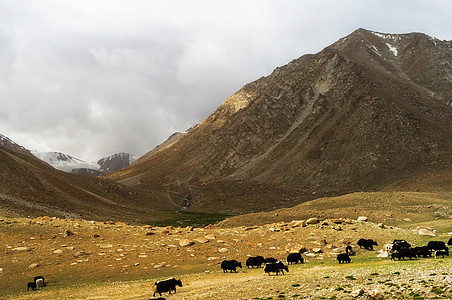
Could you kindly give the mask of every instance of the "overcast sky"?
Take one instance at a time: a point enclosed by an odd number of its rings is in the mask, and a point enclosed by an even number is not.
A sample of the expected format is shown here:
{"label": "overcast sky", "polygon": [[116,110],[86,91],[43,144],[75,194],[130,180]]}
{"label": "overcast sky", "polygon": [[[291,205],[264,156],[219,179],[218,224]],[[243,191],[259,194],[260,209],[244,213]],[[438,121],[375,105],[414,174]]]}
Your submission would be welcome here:
{"label": "overcast sky", "polygon": [[87,161],[94,161],[117,152],[128,152],[140,156],[155,147],[175,131],[183,131],[205,119],[225,100],[245,84],[271,73],[273,69],[305,54],[317,52],[360,27],[384,33],[406,33],[416,31],[444,40],[452,40],[452,1],[342,0],[301,0],[297,1],[275,0],[236,1],[104,0],[0,0],[0,133],[31,150],[62,152]]}

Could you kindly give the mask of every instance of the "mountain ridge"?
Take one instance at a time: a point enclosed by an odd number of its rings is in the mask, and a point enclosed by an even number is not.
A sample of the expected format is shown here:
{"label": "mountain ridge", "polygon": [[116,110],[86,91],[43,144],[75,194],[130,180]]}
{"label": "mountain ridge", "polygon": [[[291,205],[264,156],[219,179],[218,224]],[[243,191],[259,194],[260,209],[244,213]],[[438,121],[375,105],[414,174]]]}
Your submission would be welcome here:
{"label": "mountain ridge", "polygon": [[[317,195],[334,195],[363,190],[378,190],[396,180],[432,171],[450,168],[452,130],[450,101],[452,93],[449,83],[452,79],[451,67],[443,60],[452,56],[448,42],[441,42],[422,34],[389,35],[360,29],[316,54],[305,55],[275,70],[269,75],[246,85],[230,97],[196,128],[170,147],[145,160],[110,177],[126,184],[151,186],[157,189],[174,185],[177,178],[179,195],[187,198],[196,187],[203,196],[193,203],[196,208],[214,208],[213,199],[220,198],[222,203],[253,210],[254,202],[267,202],[263,207],[271,207],[273,202],[264,198],[273,188],[285,190],[295,198],[288,202],[293,204],[311,198],[313,193]],[[246,188],[245,197],[227,186]],[[427,74],[434,74],[436,79],[429,79]],[[411,63],[420,60],[424,63]],[[281,201],[275,200],[277,206]]]}

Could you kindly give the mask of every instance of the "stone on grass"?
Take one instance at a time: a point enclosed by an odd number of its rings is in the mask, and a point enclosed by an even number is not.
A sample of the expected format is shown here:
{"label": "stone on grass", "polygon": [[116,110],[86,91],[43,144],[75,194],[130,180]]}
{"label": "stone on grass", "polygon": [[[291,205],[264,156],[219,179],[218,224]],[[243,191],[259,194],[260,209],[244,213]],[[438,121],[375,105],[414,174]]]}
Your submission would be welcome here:
{"label": "stone on grass", "polygon": [[319,219],[315,217],[311,218],[310,218],[306,220],[306,224],[317,224],[319,221]]}
{"label": "stone on grass", "polygon": [[188,239],[182,239],[180,240],[179,241],[179,245],[183,247],[187,247],[193,245],[194,243],[194,242]]}
{"label": "stone on grass", "polygon": [[369,290],[368,297],[369,297],[373,299],[379,299],[383,298],[383,294],[377,289],[375,289],[370,291]]}
{"label": "stone on grass", "polygon": [[28,247],[15,247],[17,248],[13,248],[12,251],[16,251],[20,252],[23,251],[27,251],[29,250]]}
{"label": "stone on grass", "polygon": [[419,229],[419,235],[433,236],[437,236],[436,235],[434,232],[424,228],[420,228],[422,229]]}
{"label": "stone on grass", "polygon": [[36,268],[40,265],[37,263],[33,263],[29,265],[28,268],[32,269],[35,268]]}
{"label": "stone on grass", "polygon": [[353,297],[357,297],[362,295],[364,294],[364,290],[362,289],[358,289],[354,291],[352,291],[350,295]]}
{"label": "stone on grass", "polygon": [[194,239],[196,242],[203,244],[209,242],[209,241],[210,240],[205,237],[201,237]]}
{"label": "stone on grass", "polygon": [[368,217],[364,216],[359,216],[357,219],[357,221],[364,222],[368,221]]}

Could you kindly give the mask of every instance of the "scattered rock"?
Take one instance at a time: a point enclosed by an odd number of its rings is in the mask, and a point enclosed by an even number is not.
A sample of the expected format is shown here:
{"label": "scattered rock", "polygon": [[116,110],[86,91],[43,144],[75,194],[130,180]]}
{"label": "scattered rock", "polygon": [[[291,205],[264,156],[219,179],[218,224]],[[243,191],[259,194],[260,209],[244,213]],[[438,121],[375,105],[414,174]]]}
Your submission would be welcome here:
{"label": "scattered rock", "polygon": [[182,239],[180,240],[179,241],[179,245],[183,247],[187,247],[193,245],[194,243],[194,242],[188,239]]}
{"label": "scattered rock", "polygon": [[72,256],[77,257],[86,256],[91,255],[91,252],[78,251]]}
{"label": "scattered rock", "polygon": [[327,243],[326,239],[319,239],[316,243],[320,245],[327,245]]}
{"label": "scattered rock", "polygon": [[217,252],[223,253],[228,252],[230,251],[226,248],[221,248],[217,250],[219,251]]}
{"label": "scattered rock", "polygon": [[360,296],[364,294],[364,290],[362,289],[358,289],[356,290],[351,292],[350,294],[352,297],[356,297]]}
{"label": "scattered rock", "polygon": [[303,220],[294,220],[287,224],[287,225],[289,228],[293,228],[304,227],[305,225],[305,221]]}
{"label": "scattered rock", "polygon": [[302,253],[307,251],[306,247],[304,245],[296,243],[291,243],[285,246],[285,250],[290,253]]}
{"label": "scattered rock", "polygon": [[368,221],[368,217],[364,216],[359,216],[357,219],[357,221],[364,222]]}
{"label": "scattered rock", "polygon": [[317,253],[323,253],[322,249],[320,248],[314,248],[313,247],[312,252]]}
{"label": "scattered rock", "polygon": [[74,233],[68,229],[66,229],[64,233],[64,237],[70,236],[74,235]]}
{"label": "scattered rock", "polygon": [[209,242],[209,241],[210,240],[205,237],[200,237],[193,240],[195,241],[202,244]]}
{"label": "scattered rock", "polygon": [[186,226],[188,227],[184,228],[184,232],[190,232],[194,230],[195,229],[191,226]]}
{"label": "scattered rock", "polygon": [[156,233],[149,231],[144,234],[147,236],[153,235]]}
{"label": "scattered rock", "polygon": [[15,247],[17,248],[13,248],[12,251],[19,251],[17,252],[25,251],[29,251],[28,247]]}
{"label": "scattered rock", "polygon": [[102,237],[98,234],[92,234],[94,235],[91,237],[96,238]]}
{"label": "scattered rock", "polygon": [[250,227],[247,227],[243,230],[247,231],[252,230],[259,228],[258,226],[248,226]]}
{"label": "scattered rock", "polygon": [[411,222],[412,220],[409,218],[404,218],[403,220],[407,222]]}
{"label": "scattered rock", "polygon": [[371,298],[375,299],[379,299],[383,298],[383,294],[377,289],[369,291],[368,296]]}
{"label": "scattered rock", "polygon": [[319,221],[319,219],[315,217],[314,218],[310,218],[306,220],[306,224],[317,224]]}
{"label": "scattered rock", "polygon": [[419,229],[419,235],[435,236],[437,235],[434,232],[424,228],[420,228],[422,229]]}
{"label": "scattered rock", "polygon": [[206,235],[205,238],[209,239],[207,240],[213,240],[217,238],[213,235]]}
{"label": "scattered rock", "polygon": [[33,269],[38,267],[40,265],[37,263],[33,263],[29,265],[28,268]]}
{"label": "scattered rock", "polygon": [[52,252],[55,254],[62,254],[63,252],[63,250],[59,249],[55,250]]}

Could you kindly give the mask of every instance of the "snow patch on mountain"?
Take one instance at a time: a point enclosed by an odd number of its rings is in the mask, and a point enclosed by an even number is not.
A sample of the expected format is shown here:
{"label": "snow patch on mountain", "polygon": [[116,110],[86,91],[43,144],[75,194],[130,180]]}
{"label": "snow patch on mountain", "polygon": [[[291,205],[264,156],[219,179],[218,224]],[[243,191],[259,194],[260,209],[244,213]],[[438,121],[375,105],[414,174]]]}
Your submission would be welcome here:
{"label": "snow patch on mountain", "polygon": [[33,150],[31,152],[34,156],[47,163],[53,167],[59,170],[71,173],[72,169],[85,168],[90,169],[99,170],[101,166],[96,162],[86,162],[82,160],[60,152],[42,152]]}
{"label": "snow patch on mountain", "polygon": [[395,47],[388,43],[386,43],[386,44],[391,52],[395,55],[393,56],[397,56],[398,55],[398,51],[397,51],[396,47]]}
{"label": "snow patch on mountain", "polygon": [[[31,151],[32,154],[39,159],[47,163],[53,167],[59,170],[70,173],[80,173],[80,170],[85,170],[81,173],[85,174],[106,175],[128,166],[138,159],[137,157],[131,154],[125,153],[119,153],[101,159],[96,162],[87,162],[82,160],[60,152],[49,152]],[[98,172],[91,172],[96,171]]]}

